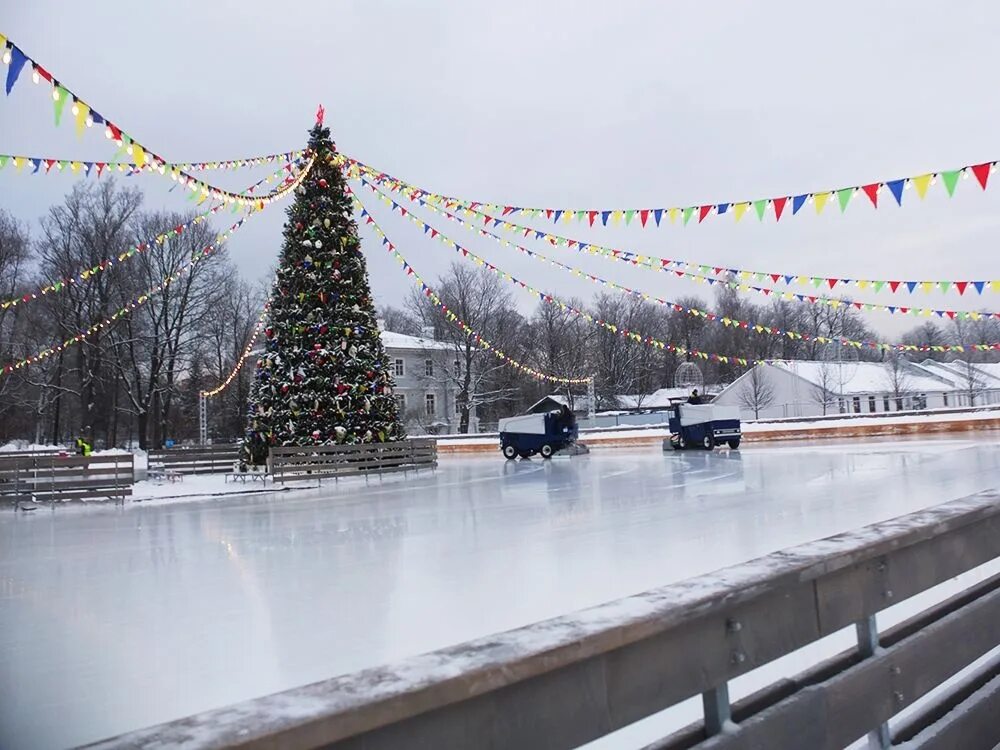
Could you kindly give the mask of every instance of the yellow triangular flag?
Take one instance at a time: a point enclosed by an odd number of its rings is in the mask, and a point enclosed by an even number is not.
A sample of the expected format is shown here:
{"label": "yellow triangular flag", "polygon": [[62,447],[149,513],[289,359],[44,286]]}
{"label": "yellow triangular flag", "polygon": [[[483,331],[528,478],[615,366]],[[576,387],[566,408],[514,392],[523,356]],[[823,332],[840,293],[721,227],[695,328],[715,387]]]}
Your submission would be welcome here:
{"label": "yellow triangular flag", "polygon": [[77,137],[82,137],[90,111],[89,106],[79,101],[75,104],[77,111],[75,122],[75,130]]}
{"label": "yellow triangular flag", "polygon": [[932,178],[932,174],[925,174],[917,177],[913,177],[911,181],[914,185],[920,198],[923,199],[925,196]]}
{"label": "yellow triangular flag", "polygon": [[821,213],[831,195],[828,191],[824,193],[816,193],[813,198],[817,215]]}
{"label": "yellow triangular flag", "polygon": [[991,291],[996,292],[1000,292],[1000,281],[995,280],[990,282],[990,285]]}
{"label": "yellow triangular flag", "polygon": [[617,225],[623,217],[623,212],[620,210],[614,210],[611,215],[611,221],[613,225]]}
{"label": "yellow triangular flag", "polygon": [[929,293],[933,286],[932,282],[926,281],[920,283],[921,288],[925,293]]}
{"label": "yellow triangular flag", "polygon": [[680,208],[670,208],[668,211],[669,218],[671,223],[675,223],[677,218],[680,213]]}
{"label": "yellow triangular flag", "polygon": [[75,161],[70,164],[71,172],[75,174],[82,166],[81,162]]}
{"label": "yellow triangular flag", "polygon": [[865,280],[859,280],[857,283],[858,288],[862,290],[867,289],[870,283],[869,281]]}
{"label": "yellow triangular flag", "polygon": [[749,206],[749,203],[744,202],[742,203],[738,203],[734,205],[734,209],[735,221],[739,221],[742,217],[746,211]]}
{"label": "yellow triangular flag", "polygon": [[14,156],[13,161],[16,171],[20,171],[25,163],[26,160],[25,157],[18,156]]}
{"label": "yellow triangular flag", "polygon": [[141,168],[145,163],[145,153],[142,147],[137,143],[133,142],[132,146],[133,152],[133,158],[136,165]]}

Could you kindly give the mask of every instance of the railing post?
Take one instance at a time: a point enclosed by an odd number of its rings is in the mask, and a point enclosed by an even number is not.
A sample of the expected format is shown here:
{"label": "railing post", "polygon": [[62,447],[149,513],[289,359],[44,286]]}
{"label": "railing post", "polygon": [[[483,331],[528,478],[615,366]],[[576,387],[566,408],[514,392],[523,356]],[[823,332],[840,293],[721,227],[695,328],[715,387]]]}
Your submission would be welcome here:
{"label": "railing post", "polygon": [[727,723],[731,722],[731,708],[728,690],[728,682],[702,693],[704,716],[704,724],[706,737],[711,737],[720,734]]}
{"label": "railing post", "polygon": [[[875,653],[879,645],[879,637],[876,619],[874,614],[855,623],[857,635],[859,655],[864,659],[872,657]],[[888,722],[883,722],[868,734],[869,748],[883,750],[890,748],[891,740]]]}

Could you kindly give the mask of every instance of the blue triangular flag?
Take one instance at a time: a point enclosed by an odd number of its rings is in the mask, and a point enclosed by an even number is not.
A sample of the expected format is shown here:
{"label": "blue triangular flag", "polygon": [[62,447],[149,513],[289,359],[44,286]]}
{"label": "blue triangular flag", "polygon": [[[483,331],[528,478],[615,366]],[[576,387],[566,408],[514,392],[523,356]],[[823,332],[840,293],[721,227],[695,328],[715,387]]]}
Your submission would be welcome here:
{"label": "blue triangular flag", "polygon": [[795,277],[794,275],[785,275],[784,278],[786,284],[791,284]]}
{"label": "blue triangular flag", "polygon": [[890,313],[893,314],[895,313],[896,309],[896,307],[894,306],[888,306],[887,308]]}
{"label": "blue triangular flag", "polygon": [[904,283],[907,287],[910,293],[912,293],[916,287],[918,283],[919,282],[913,281],[908,281]]}
{"label": "blue triangular flag", "polygon": [[897,202],[897,204],[901,206],[903,190],[905,186],[905,179],[897,179],[899,180],[887,181],[885,184],[890,190]]}
{"label": "blue triangular flag", "polygon": [[978,294],[982,294],[983,289],[985,285],[985,281],[973,281],[972,283],[976,290]]}
{"label": "blue triangular flag", "polygon": [[84,162],[84,163],[86,167],[85,176],[89,176],[89,174],[93,166],[93,162]]}
{"label": "blue triangular flag", "polygon": [[943,317],[944,315],[944,311],[942,310],[935,310],[934,312],[936,313],[938,317]]}
{"label": "blue triangular flag", "polygon": [[602,223],[605,227],[607,224],[608,218],[610,217],[611,211],[602,211],[601,214],[602,219]]}
{"label": "blue triangular flag", "polygon": [[563,212],[562,210],[555,210],[554,212],[553,219],[553,223],[559,222],[558,221]]}
{"label": "blue triangular flag", "polygon": [[792,211],[793,215],[797,213],[801,208],[807,200],[808,196],[806,193],[801,195],[797,195],[792,198]]}
{"label": "blue triangular flag", "polygon": [[423,230],[425,234],[432,228],[427,224],[425,222],[423,225]]}
{"label": "blue triangular flag", "polygon": [[544,237],[546,233],[536,230],[535,231],[535,239],[540,239]]}
{"label": "blue triangular flag", "polygon": [[498,226],[502,223],[502,219],[498,218],[494,218],[493,224],[494,228]]}
{"label": "blue triangular flag", "polygon": [[104,124],[105,120],[100,114],[92,110],[91,110],[90,114],[95,124]]}
{"label": "blue triangular flag", "polygon": [[9,95],[20,73],[28,58],[24,54],[17,46],[11,45],[11,60],[8,67],[8,71],[6,81],[6,94]]}
{"label": "blue triangular flag", "polygon": [[663,213],[663,209],[654,209],[654,217],[656,225],[659,226],[661,218]]}
{"label": "blue triangular flag", "polygon": [[726,213],[730,204],[728,203],[721,203],[717,205],[717,214],[721,215]]}
{"label": "blue triangular flag", "polygon": [[38,172],[41,165],[41,158],[33,158],[30,160],[33,166],[32,175]]}

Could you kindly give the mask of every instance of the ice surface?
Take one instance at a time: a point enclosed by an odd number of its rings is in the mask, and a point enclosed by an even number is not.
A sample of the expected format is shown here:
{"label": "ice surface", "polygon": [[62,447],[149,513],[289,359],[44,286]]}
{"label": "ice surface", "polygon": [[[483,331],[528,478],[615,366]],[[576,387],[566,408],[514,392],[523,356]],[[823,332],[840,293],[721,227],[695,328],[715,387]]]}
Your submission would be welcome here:
{"label": "ice surface", "polygon": [[569,612],[995,486],[1000,468],[1000,451],[992,434],[983,439],[955,438],[751,446],[741,452],[661,452],[659,448],[604,451],[557,461],[506,462],[497,456],[444,458],[439,470],[379,481],[349,480],[317,490],[184,502],[60,509],[0,515],[0,748],[56,747],[86,742]]}

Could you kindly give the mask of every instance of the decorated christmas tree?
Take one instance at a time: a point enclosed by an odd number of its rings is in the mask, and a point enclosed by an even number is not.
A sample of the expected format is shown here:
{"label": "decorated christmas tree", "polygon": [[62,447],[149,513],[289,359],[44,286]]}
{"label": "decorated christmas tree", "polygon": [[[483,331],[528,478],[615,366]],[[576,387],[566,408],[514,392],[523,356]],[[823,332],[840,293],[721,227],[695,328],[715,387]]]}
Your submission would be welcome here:
{"label": "decorated christmas tree", "polygon": [[309,150],[315,159],[312,169],[297,190],[284,230],[284,243],[272,294],[263,353],[257,363],[249,398],[245,459],[259,465],[266,459],[268,446],[299,446],[388,442],[405,437],[392,391],[393,384],[378,328],[366,267],[342,172],[331,160],[337,152],[328,128],[322,125],[322,107],[310,135]]}

